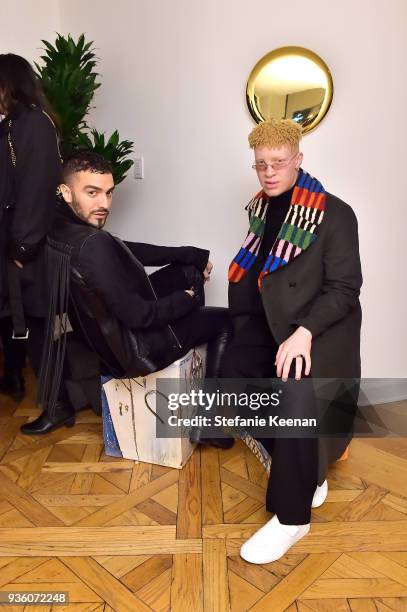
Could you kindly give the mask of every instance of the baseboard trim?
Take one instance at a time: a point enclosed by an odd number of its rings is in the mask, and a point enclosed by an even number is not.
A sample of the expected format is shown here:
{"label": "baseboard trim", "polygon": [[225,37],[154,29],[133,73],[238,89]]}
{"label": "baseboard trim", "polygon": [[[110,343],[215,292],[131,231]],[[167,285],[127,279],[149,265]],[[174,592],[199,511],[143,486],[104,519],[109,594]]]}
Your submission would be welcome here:
{"label": "baseboard trim", "polygon": [[362,406],[370,404],[371,405],[382,404],[400,401],[407,399],[407,378],[387,378],[379,379],[367,378],[361,380],[361,387],[359,403]]}

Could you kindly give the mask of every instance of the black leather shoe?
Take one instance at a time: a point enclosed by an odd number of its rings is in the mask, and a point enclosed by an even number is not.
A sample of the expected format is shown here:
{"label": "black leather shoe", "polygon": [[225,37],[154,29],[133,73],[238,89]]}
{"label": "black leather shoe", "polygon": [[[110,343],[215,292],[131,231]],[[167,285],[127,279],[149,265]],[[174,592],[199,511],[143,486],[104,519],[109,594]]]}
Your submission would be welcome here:
{"label": "black leather shoe", "polygon": [[4,376],[0,378],[0,393],[8,395],[14,400],[18,403],[22,401],[25,396],[25,385],[23,377],[21,371],[10,371],[6,372]]}
{"label": "black leather shoe", "polygon": [[230,437],[226,438],[200,438],[197,442],[204,446],[212,446],[223,449],[228,449],[232,448],[235,442],[234,438]]}
{"label": "black leather shoe", "polygon": [[[205,446],[212,446],[224,449],[228,449],[233,447],[235,441],[233,437],[205,437],[204,430],[197,428],[193,428],[190,432],[189,438],[192,443],[196,443]],[[207,434],[210,433],[207,429]]]}
{"label": "black leather shoe", "polygon": [[75,422],[75,415],[71,410],[67,410],[66,406],[58,403],[55,407],[56,415],[49,416],[45,410],[36,420],[21,426],[20,430],[23,434],[30,435],[43,435],[51,432],[63,426],[70,427],[74,426]]}

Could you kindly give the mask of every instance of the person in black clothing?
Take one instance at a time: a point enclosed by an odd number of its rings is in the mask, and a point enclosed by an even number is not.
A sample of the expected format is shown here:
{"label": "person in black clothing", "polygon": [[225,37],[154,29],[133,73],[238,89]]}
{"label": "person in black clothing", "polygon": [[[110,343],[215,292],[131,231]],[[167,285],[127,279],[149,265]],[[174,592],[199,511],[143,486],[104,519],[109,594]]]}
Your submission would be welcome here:
{"label": "person in black clothing", "polygon": [[[0,54],[0,115],[4,116],[0,124],[0,333],[2,341],[4,360],[4,374],[0,381],[0,393],[7,393],[19,402],[24,397],[24,383],[22,371],[25,364],[26,348],[34,371],[38,375],[41,359],[44,334],[44,322],[47,311],[45,257],[44,245],[55,205],[55,193],[60,180],[61,164],[59,155],[56,130],[51,111],[43,93],[40,83],[31,66],[24,58],[11,54]],[[23,339],[28,335],[28,343]]]}
{"label": "person in black clothing", "polygon": [[[217,376],[221,355],[229,337],[230,327],[228,309],[203,306],[203,284],[210,276],[213,267],[209,259],[209,251],[191,246],[175,247],[156,246],[143,243],[123,242],[103,229],[110,212],[114,188],[111,165],[95,153],[85,151],[75,153],[63,165],[63,182],[60,187],[63,198],[57,205],[55,219],[49,234],[50,244],[59,245],[64,252],[69,253],[69,274],[80,275],[87,289],[100,299],[103,306],[113,318],[106,327],[112,328],[117,322],[121,330],[131,330],[142,347],[142,359],[146,369],[143,374],[164,368],[199,344],[208,343],[206,375]],[[67,334],[67,361],[65,365],[66,380],[80,381],[84,390],[86,381],[93,380],[93,392],[88,397],[94,405],[100,401],[100,374],[106,366],[102,361],[95,368],[95,358],[103,354],[100,342],[96,339],[92,356],[85,346],[90,343],[81,314],[71,308],[68,312],[75,331]],[[53,411],[47,408],[35,423],[22,426],[25,433],[30,427],[43,429],[45,423],[51,428],[65,424],[73,425],[73,415],[71,410]],[[166,266],[148,276],[145,271],[144,266]],[[71,348],[79,345],[81,350],[70,360]],[[121,375],[135,376],[124,370]],[[84,304],[77,304],[80,311]]]}
{"label": "person in black clothing", "polygon": [[[234,327],[234,337],[225,352],[221,366],[221,377],[233,379],[257,378],[261,379],[280,378],[284,381],[290,378],[360,379],[360,338],[361,316],[359,296],[362,279],[358,246],[357,220],[350,206],[325,191],[321,183],[300,168],[303,156],[299,149],[301,126],[290,120],[272,120],[255,126],[248,139],[255,154],[254,167],[262,189],[248,205],[250,228],[243,245],[229,267],[229,305]],[[242,546],[240,555],[247,561],[260,564],[275,561],[310,530],[311,507],[322,505],[327,495],[326,473],[328,464],[340,457],[349,441],[347,436],[333,438],[265,437],[260,440],[272,456],[271,472],[266,497],[266,508],[275,515]],[[294,403],[300,407],[302,387],[294,382],[292,389],[299,389]],[[353,414],[357,407],[356,402],[350,407]]]}

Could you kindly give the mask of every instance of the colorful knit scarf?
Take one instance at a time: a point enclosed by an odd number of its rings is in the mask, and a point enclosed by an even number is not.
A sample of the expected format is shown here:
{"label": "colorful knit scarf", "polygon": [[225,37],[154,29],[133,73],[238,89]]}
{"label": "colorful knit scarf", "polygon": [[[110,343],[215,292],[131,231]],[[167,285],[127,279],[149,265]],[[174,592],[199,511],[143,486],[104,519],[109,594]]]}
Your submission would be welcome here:
{"label": "colorful knit scarf", "polygon": [[[323,219],[326,202],[326,193],[321,183],[300,168],[293,192],[288,212],[259,276],[258,283],[260,288],[263,277],[287,264],[310,246],[317,237],[319,226]],[[230,282],[237,283],[244,277],[256,261],[265,228],[266,213],[271,199],[261,190],[249,203],[245,208],[249,213],[250,227],[243,245],[229,266],[228,278]]]}

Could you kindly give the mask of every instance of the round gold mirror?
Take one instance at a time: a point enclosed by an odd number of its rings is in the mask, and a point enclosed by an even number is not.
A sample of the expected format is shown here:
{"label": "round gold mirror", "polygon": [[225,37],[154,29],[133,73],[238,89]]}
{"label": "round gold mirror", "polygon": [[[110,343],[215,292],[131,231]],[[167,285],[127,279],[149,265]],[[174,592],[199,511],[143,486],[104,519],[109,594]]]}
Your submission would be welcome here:
{"label": "round gold mirror", "polygon": [[247,82],[246,97],[249,110],[256,123],[273,118],[278,119],[287,118],[295,120],[303,126],[303,133],[307,132],[316,127],[329,110],[333,95],[333,84],[330,70],[323,60],[315,53],[305,48],[293,46],[289,46],[276,49],[264,56],[254,67]]}

